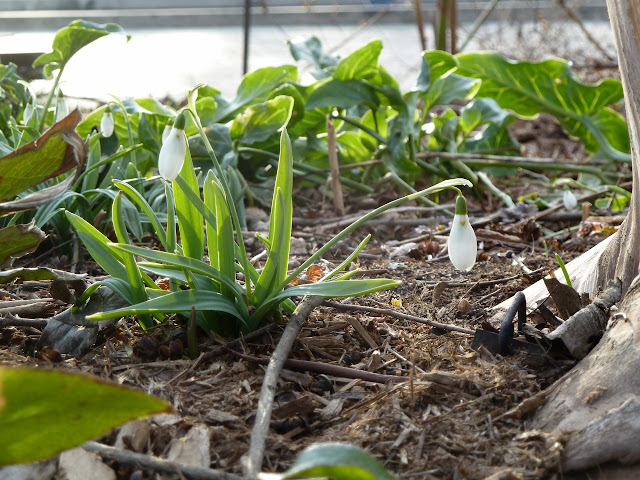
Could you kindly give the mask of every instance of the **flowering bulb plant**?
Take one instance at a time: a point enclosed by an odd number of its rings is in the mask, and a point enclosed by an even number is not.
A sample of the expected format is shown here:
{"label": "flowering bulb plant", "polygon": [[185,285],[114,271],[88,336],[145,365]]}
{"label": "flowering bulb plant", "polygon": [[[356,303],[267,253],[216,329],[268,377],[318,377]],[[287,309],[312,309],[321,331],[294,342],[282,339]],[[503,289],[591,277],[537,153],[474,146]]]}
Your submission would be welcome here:
{"label": "flowering bulb plant", "polygon": [[456,269],[464,271],[470,271],[476,262],[477,250],[477,242],[475,233],[470,224],[467,211],[467,203],[461,191],[456,201],[455,214],[452,225],[448,245],[448,254],[451,261]]}
{"label": "flowering bulb plant", "polygon": [[[116,196],[112,212],[118,243],[112,243],[82,218],[69,213],[67,215],[94,258],[112,276],[88,289],[80,300],[84,301],[100,284],[107,285],[131,303],[130,307],[94,314],[89,319],[99,320],[135,314],[145,328],[153,324],[152,315],[160,320],[165,313],[196,311],[196,321],[204,330],[225,334],[237,334],[252,331],[282,308],[291,312],[295,306],[290,298],[311,295],[329,297],[344,297],[361,295],[398,286],[398,281],[387,279],[352,279],[358,270],[344,271],[367,244],[369,236],[339,265],[315,283],[288,287],[290,283],[338,242],[368,220],[401,203],[459,185],[471,185],[466,179],[452,179],[393,201],[360,218],[333,238],[292,272],[288,272],[292,220],[293,158],[291,143],[286,128],[281,131],[279,160],[273,195],[268,237],[259,237],[268,252],[263,270],[259,271],[250,263],[245,247],[241,226],[229,186],[228,174],[222,168],[205,133],[195,109],[195,94],[196,90],[190,92],[188,105],[178,116],[159,153],[159,171],[164,180],[167,203],[167,223],[163,225],[141,194],[126,181],[113,181],[148,217],[164,247],[164,252],[132,245],[124,228],[121,195]],[[201,192],[186,141],[184,125],[189,118],[203,141],[214,168],[206,174]],[[171,279],[169,291],[160,289],[152,279],[151,274]],[[208,261],[204,254],[206,245],[208,252]]]}

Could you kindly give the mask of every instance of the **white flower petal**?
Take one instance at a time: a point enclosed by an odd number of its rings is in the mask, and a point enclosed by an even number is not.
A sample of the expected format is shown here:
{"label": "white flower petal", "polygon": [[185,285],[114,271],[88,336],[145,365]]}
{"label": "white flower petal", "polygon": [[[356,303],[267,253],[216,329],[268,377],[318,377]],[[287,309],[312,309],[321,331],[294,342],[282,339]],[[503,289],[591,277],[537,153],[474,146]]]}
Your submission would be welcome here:
{"label": "white flower petal", "polygon": [[468,215],[463,215],[455,214],[448,243],[448,252],[450,260],[456,269],[464,271],[469,271],[475,264],[477,253],[477,242],[475,233],[469,222]]}
{"label": "white flower petal", "polygon": [[563,193],[563,201],[564,205],[567,210],[571,210],[577,207],[577,199],[574,193],[569,190],[565,190]]}
{"label": "white flower petal", "polygon": [[183,166],[186,153],[186,138],[183,130],[172,128],[171,132],[163,143],[159,155],[158,166],[160,175],[167,181],[173,181],[179,174]]}
{"label": "white flower petal", "polygon": [[111,112],[105,112],[102,117],[100,127],[103,137],[110,137],[114,132],[114,121],[113,116]]}
{"label": "white flower petal", "polygon": [[163,144],[164,142],[167,138],[171,132],[172,128],[173,128],[172,125],[167,124],[164,129],[162,135],[162,140]]}

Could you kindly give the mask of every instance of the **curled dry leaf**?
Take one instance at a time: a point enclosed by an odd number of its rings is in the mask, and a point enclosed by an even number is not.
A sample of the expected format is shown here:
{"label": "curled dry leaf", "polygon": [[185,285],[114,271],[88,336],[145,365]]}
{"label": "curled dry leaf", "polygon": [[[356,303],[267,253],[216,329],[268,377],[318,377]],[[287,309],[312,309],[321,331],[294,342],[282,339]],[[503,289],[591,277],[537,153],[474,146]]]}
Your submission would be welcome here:
{"label": "curled dry leaf", "polygon": [[9,213],[33,208],[50,202],[71,187],[83,169],[87,154],[87,146],[82,138],[76,133],[75,129],[81,118],[80,112],[76,109],[63,119],[55,124],[39,138],[0,159],[0,200],[12,199],[19,194],[49,179],[54,178],[76,167],[76,173],[58,184],[42,189],[24,197],[16,200],[0,203],[0,213]]}
{"label": "curled dry leaf", "polygon": [[306,269],[304,273],[300,275],[290,282],[290,286],[302,285],[305,284],[316,283],[325,273],[325,266],[318,264],[313,264]]}

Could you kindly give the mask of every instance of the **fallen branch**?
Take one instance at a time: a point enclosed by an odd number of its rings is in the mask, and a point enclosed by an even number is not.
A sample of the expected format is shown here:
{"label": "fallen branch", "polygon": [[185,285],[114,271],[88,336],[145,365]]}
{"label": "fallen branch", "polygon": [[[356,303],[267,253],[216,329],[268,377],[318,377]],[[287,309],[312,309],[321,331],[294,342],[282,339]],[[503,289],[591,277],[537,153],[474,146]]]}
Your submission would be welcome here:
{"label": "fallen branch", "polygon": [[326,301],[322,304],[329,307],[347,310],[362,311],[399,318],[425,324],[434,327],[451,331],[473,335],[476,332],[473,330],[446,324],[407,314],[400,313],[393,310],[368,307],[358,305],[337,303],[335,302]]}
{"label": "fallen branch", "polygon": [[[303,360],[288,359],[284,362],[283,367],[291,370],[321,374],[337,377],[363,380],[368,382],[384,384],[390,382],[408,381],[409,377],[381,374],[326,363]],[[242,359],[264,365],[269,364],[269,359],[265,358],[257,357],[230,350],[229,352]]]}
{"label": "fallen branch", "polygon": [[87,442],[82,447],[85,451],[97,453],[103,458],[125,465],[151,470],[157,472],[180,475],[180,478],[186,478],[192,480],[242,480],[242,478],[233,474],[196,466],[187,465],[163,459],[154,456],[142,454],[127,450],[124,450],[94,442]]}
{"label": "fallen branch", "polygon": [[311,312],[324,301],[324,297],[306,297],[298,306],[293,313],[269,362],[262,386],[254,425],[251,435],[249,451],[243,458],[243,470],[246,477],[253,480],[257,477],[263,461],[266,439],[268,433],[276,388],[278,379],[287,357],[304,323]]}
{"label": "fallen branch", "polygon": [[546,336],[549,340],[561,339],[573,357],[580,359],[586,356],[603,334],[608,320],[610,307],[622,299],[622,285],[620,280],[612,280],[608,284],[606,289],[590,304],[580,310],[569,318],[555,330]]}

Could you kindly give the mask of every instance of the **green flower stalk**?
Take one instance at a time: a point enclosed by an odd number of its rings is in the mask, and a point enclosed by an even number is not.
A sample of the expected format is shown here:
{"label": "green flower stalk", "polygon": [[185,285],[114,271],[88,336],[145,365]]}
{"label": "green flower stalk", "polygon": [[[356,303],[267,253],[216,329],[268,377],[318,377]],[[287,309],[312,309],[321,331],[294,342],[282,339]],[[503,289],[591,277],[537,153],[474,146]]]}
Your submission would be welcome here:
{"label": "green flower stalk", "polygon": [[112,136],[114,132],[114,120],[111,108],[108,104],[101,120],[100,127],[102,132],[102,136],[106,138]]}
{"label": "green flower stalk", "polygon": [[176,119],[174,124],[169,134],[163,143],[159,155],[158,166],[160,175],[166,180],[171,182],[177,178],[183,166],[186,154],[187,142],[186,136],[184,131],[185,125],[185,115],[181,112]]}
{"label": "green flower stalk", "polygon": [[470,271],[475,264],[477,253],[477,240],[473,229],[470,224],[467,212],[467,204],[465,198],[460,194],[456,201],[455,215],[454,217],[448,244],[448,253],[450,260],[456,269],[464,271]]}
{"label": "green flower stalk", "polygon": [[63,94],[61,90],[58,90],[57,100],[56,101],[55,118],[55,122],[59,121],[66,117],[69,113],[69,109]]}

